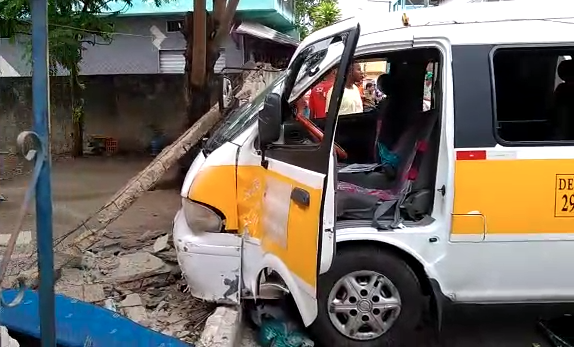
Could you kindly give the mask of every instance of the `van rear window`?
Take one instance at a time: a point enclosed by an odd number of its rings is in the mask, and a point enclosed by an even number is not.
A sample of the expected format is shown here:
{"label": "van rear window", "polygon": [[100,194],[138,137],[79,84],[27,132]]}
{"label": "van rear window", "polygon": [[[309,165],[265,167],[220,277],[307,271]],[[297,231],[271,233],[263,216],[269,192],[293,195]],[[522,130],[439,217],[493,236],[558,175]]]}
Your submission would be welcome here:
{"label": "van rear window", "polygon": [[491,64],[493,81],[493,95],[495,119],[495,135],[501,144],[527,143],[533,145],[539,143],[574,141],[574,59],[574,47],[568,46],[544,47],[511,47],[497,48],[493,51]]}

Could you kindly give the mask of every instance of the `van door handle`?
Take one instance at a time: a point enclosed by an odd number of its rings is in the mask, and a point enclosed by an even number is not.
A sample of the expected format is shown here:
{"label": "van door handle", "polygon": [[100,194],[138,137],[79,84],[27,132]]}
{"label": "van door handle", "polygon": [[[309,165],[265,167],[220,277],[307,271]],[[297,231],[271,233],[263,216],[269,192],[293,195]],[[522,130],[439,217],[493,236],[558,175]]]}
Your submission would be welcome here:
{"label": "van door handle", "polygon": [[297,187],[296,187],[292,190],[290,198],[296,203],[302,206],[307,207],[310,205],[310,196],[309,192],[301,188]]}

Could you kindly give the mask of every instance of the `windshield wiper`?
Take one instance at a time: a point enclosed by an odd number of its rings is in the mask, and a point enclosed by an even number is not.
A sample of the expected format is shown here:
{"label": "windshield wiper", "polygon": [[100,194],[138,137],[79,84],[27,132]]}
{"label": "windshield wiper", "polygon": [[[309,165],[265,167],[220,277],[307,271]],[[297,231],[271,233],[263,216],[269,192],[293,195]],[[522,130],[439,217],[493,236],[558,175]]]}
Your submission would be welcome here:
{"label": "windshield wiper", "polygon": [[209,137],[205,136],[207,137],[203,137],[200,141],[200,149],[201,151],[204,155],[206,158],[212,151],[214,151],[207,148],[207,143],[209,139]]}

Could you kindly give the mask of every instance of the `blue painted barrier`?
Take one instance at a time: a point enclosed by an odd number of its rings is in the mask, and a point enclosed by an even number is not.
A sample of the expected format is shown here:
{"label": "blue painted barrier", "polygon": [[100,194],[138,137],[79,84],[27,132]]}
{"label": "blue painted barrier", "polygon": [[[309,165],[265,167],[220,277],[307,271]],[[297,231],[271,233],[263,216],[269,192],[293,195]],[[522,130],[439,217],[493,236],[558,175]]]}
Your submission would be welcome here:
{"label": "blue painted barrier", "polygon": [[50,136],[49,74],[48,37],[48,0],[33,0],[29,2],[31,6],[32,28],[31,36],[32,46],[32,102],[34,131],[41,144],[36,163],[44,163],[37,166],[39,172],[35,183],[36,209],[36,224],[39,282],[39,295],[41,299],[40,324],[42,328],[41,338],[43,347],[55,347],[54,306],[54,286],[55,282],[54,273],[52,202],[50,150]]}
{"label": "blue painted barrier", "polygon": [[[140,325],[116,313],[101,307],[57,294],[55,298],[55,313],[56,341],[58,346],[67,347],[145,347],[189,347],[191,346],[173,337],[167,336]],[[0,312],[0,324],[5,326],[12,331],[36,338],[40,338],[40,330],[39,299],[37,291],[26,290],[23,301],[18,305],[12,308],[2,308]],[[10,302],[15,298],[18,292],[17,290],[3,290],[2,295],[5,301]]]}

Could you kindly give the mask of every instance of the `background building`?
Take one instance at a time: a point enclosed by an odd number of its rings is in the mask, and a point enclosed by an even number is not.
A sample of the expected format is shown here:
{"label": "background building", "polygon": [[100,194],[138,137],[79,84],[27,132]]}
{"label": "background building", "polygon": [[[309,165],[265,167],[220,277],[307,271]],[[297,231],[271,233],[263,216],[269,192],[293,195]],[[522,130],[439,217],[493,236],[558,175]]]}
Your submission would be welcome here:
{"label": "background building", "polygon": [[[87,45],[83,57],[81,75],[183,73],[185,41],[180,31],[185,13],[193,7],[193,1],[173,0],[157,8],[152,2],[137,0],[131,8],[124,8],[112,2],[112,11],[120,11],[121,15],[115,21],[116,33],[111,44],[102,43],[95,46]],[[293,21],[294,0],[240,0],[232,32],[224,41],[221,48],[221,55],[216,65],[216,73],[227,67],[239,67],[254,54],[259,46],[267,44],[277,45],[280,51],[284,47],[288,54],[298,43]],[[25,58],[27,47],[25,42],[10,43],[7,38],[0,38],[0,77],[10,77],[29,76],[31,69],[29,59]],[[208,11],[212,5],[212,2],[208,2]]]}

